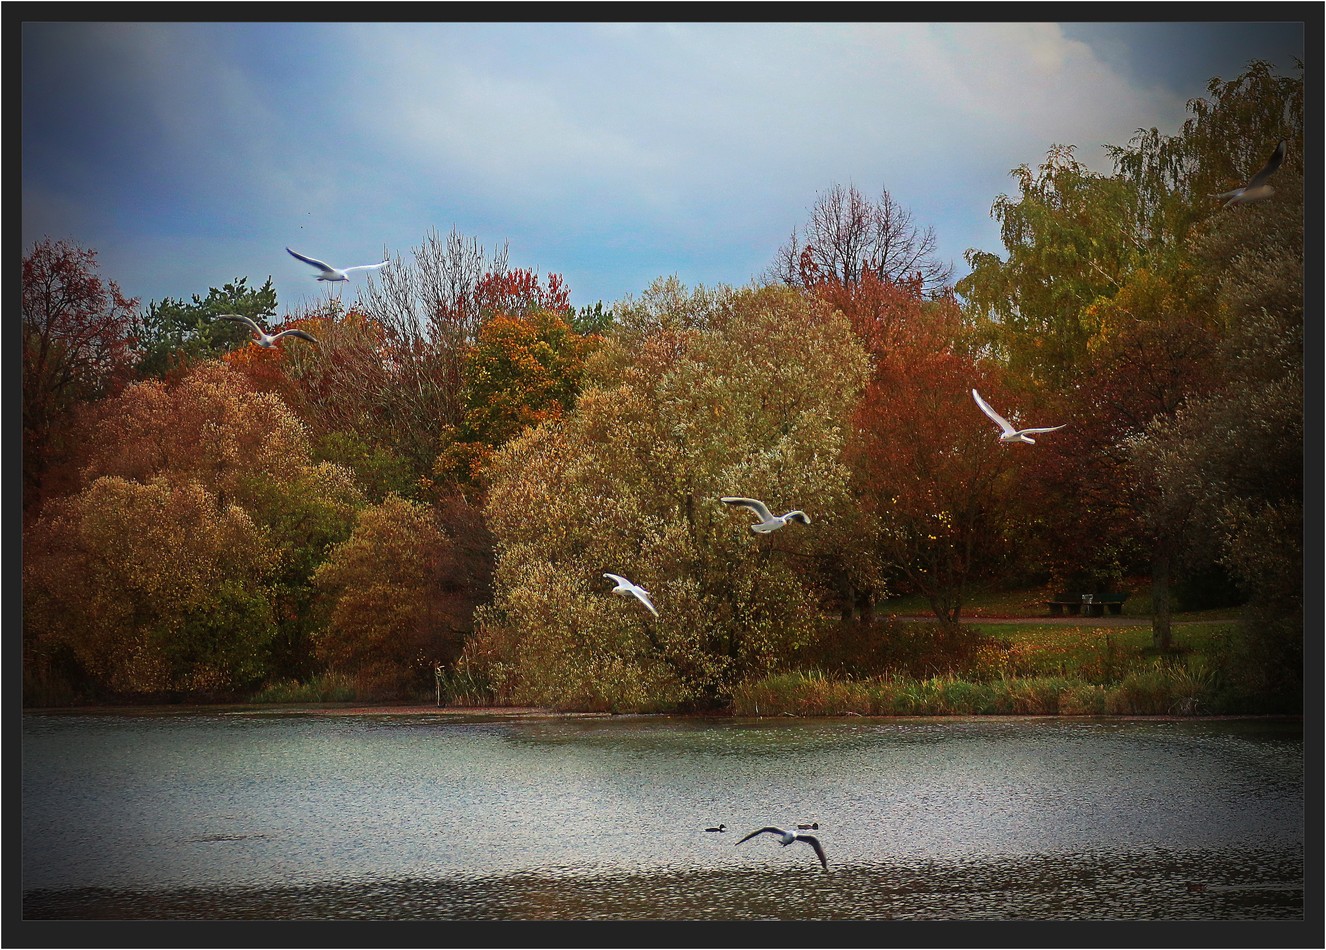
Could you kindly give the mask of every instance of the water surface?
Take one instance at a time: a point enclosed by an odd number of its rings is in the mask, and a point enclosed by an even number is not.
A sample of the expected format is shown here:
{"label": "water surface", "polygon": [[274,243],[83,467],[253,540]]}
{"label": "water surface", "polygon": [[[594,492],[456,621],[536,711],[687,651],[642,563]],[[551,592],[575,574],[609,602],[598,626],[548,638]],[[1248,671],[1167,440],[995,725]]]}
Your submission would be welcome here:
{"label": "water surface", "polygon": [[[23,734],[23,885],[25,918],[172,919],[757,919],[1070,920],[1301,919],[1303,915],[1303,750],[1301,722],[1270,720],[1099,720],[1040,718],[761,720],[648,717],[465,720],[405,715],[340,716],[210,712],[175,715],[25,715]],[[748,830],[815,821],[830,864],[827,874],[806,845],[782,846],[769,834],[735,845]],[[704,832],[721,821],[729,832]]]}

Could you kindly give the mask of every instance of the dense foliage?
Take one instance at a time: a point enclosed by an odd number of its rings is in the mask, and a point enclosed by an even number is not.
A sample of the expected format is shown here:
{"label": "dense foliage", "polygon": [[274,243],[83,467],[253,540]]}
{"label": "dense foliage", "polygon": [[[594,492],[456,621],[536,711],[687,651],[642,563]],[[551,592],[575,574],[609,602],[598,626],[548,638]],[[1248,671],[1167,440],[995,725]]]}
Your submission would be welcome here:
{"label": "dense foliage", "polygon": [[[507,249],[437,232],[366,279],[354,301],[279,316],[273,288],[239,279],[201,295],[140,305],[98,274],[95,251],[46,239],[23,255],[23,574],[25,703],[297,694],[334,687],[361,698],[421,698],[436,689],[474,700],[604,710],[744,709],[776,701],[803,711],[831,693],[866,711],[945,708],[1132,710],[1214,696],[1206,671],[1175,665],[1128,669],[1115,681],[1039,682],[1034,703],[1007,680],[1021,669],[962,618],[973,599],[1002,586],[1103,592],[1141,586],[1152,612],[1151,660],[1175,660],[1174,609],[1240,606],[1240,625],[1219,674],[1225,707],[1293,708],[1303,670],[1304,83],[1255,62],[1232,81],[1213,80],[1176,134],[1144,129],[1110,151],[1113,173],[1090,172],[1067,144],[1013,170],[1014,193],[993,199],[1004,252],[969,251],[970,272],[955,284],[934,256],[934,236],[885,190],[875,202],[848,185],[826,190],[756,284],[689,288],[669,277],[613,304],[575,309],[561,277],[509,265]],[[1288,149],[1270,200],[1226,208],[1215,197],[1254,171],[1281,139]],[[756,535],[750,512],[718,501],[730,495],[760,498],[778,513],[800,508],[811,521]],[[973,388],[1017,425],[1066,425],[1032,444],[1006,443],[972,398]],[[934,625],[889,623],[877,608],[899,594],[928,604]],[[313,334],[263,349],[227,313]],[[610,571],[645,587],[659,611],[611,594]]]}

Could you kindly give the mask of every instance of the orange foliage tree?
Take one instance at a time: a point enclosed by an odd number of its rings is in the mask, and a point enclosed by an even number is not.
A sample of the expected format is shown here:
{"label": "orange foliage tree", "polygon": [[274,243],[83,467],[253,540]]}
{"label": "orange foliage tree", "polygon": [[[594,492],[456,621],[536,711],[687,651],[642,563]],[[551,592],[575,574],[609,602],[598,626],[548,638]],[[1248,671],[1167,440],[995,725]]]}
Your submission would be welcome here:
{"label": "orange foliage tree", "polygon": [[[856,411],[846,452],[863,521],[864,544],[894,584],[924,593],[938,619],[955,624],[971,583],[1006,565],[1012,552],[1016,527],[1018,447],[998,444],[997,431],[976,406],[969,390],[976,388],[997,405],[1013,405],[996,376],[960,351],[960,315],[951,297],[925,301],[920,280],[889,284],[867,275],[854,285],[826,279],[817,283],[816,292],[843,312],[873,357],[874,372]],[[869,618],[870,578],[856,577],[867,589],[855,591]]]}
{"label": "orange foliage tree", "polygon": [[463,485],[481,484],[483,468],[494,450],[529,426],[559,418],[574,405],[586,359],[598,337],[584,337],[573,331],[559,312],[536,308],[518,314],[498,313],[486,320],[469,352],[464,396],[465,412],[459,425],[443,432],[444,449],[435,466],[435,473]]}

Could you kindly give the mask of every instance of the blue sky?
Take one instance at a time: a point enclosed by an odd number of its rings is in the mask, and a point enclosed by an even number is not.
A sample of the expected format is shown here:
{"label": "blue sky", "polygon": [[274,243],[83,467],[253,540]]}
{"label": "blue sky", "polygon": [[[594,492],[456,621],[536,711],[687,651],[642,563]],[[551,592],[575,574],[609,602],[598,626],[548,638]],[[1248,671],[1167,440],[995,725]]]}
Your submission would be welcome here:
{"label": "blue sky", "polygon": [[508,246],[511,265],[563,274],[577,306],[638,295],[656,278],[674,275],[687,285],[745,284],[763,271],[823,190],[843,183],[876,198],[883,189],[937,235],[940,254],[962,276],[968,247],[1003,252],[989,209],[998,194],[1012,192],[1011,168],[1039,164],[1052,144],[1075,144],[1079,158],[1095,170],[1110,171],[1103,144],[1124,144],[1139,127],[1175,133],[1212,76],[1231,80],[1253,59],[1268,60],[1287,76],[1305,51],[1302,22],[1116,23],[819,22],[22,23],[22,236],[25,249],[46,235],[98,250],[102,274],[142,301],[185,298],[244,275],[255,286],[272,277],[282,313],[314,304],[327,292],[284,246],[344,266],[375,262],[385,250],[407,258],[431,228]]}

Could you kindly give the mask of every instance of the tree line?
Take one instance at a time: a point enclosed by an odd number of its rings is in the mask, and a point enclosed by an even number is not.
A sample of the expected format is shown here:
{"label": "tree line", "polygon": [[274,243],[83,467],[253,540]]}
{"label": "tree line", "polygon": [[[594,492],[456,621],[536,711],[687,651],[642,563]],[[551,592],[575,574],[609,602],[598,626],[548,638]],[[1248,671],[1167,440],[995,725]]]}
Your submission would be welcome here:
{"label": "tree line", "polygon": [[[1243,603],[1242,671],[1251,681],[1282,684],[1302,674],[1303,83],[1255,62],[1233,81],[1213,80],[1176,135],[1145,129],[1111,151],[1113,173],[1091,173],[1067,145],[1011,172],[1017,190],[992,202],[1005,252],[968,251],[969,273],[956,282],[934,256],[934,237],[885,191],[877,201],[838,185],[819,195],[808,220],[749,286],[687,287],[668,277],[607,307],[574,308],[561,277],[510,265],[507,249],[436,231],[370,278],[351,303],[330,300],[281,319],[317,338],[259,349],[225,313],[273,322],[276,291],[240,279],[187,300],[138,303],[98,274],[95,251],[47,238],[23,257],[23,624],[25,696],[37,701],[249,695],[277,683],[345,682],[361,699],[431,694],[437,677],[484,701],[593,709],[711,709],[726,706],[738,685],[806,658],[843,625],[871,631],[877,606],[895,594],[921,594],[951,632],[974,590],[1007,583],[1106,591],[1137,575],[1152,579],[1155,648],[1170,647],[1172,594],[1185,604]],[[761,537],[717,498],[735,494],[808,511],[813,525]],[[1288,147],[1271,199],[1227,209],[1212,197],[1245,180],[1281,139]],[[970,397],[973,388],[1012,419],[1069,423],[1034,446],[1006,445]],[[649,588],[660,616],[611,597],[606,571]]]}

